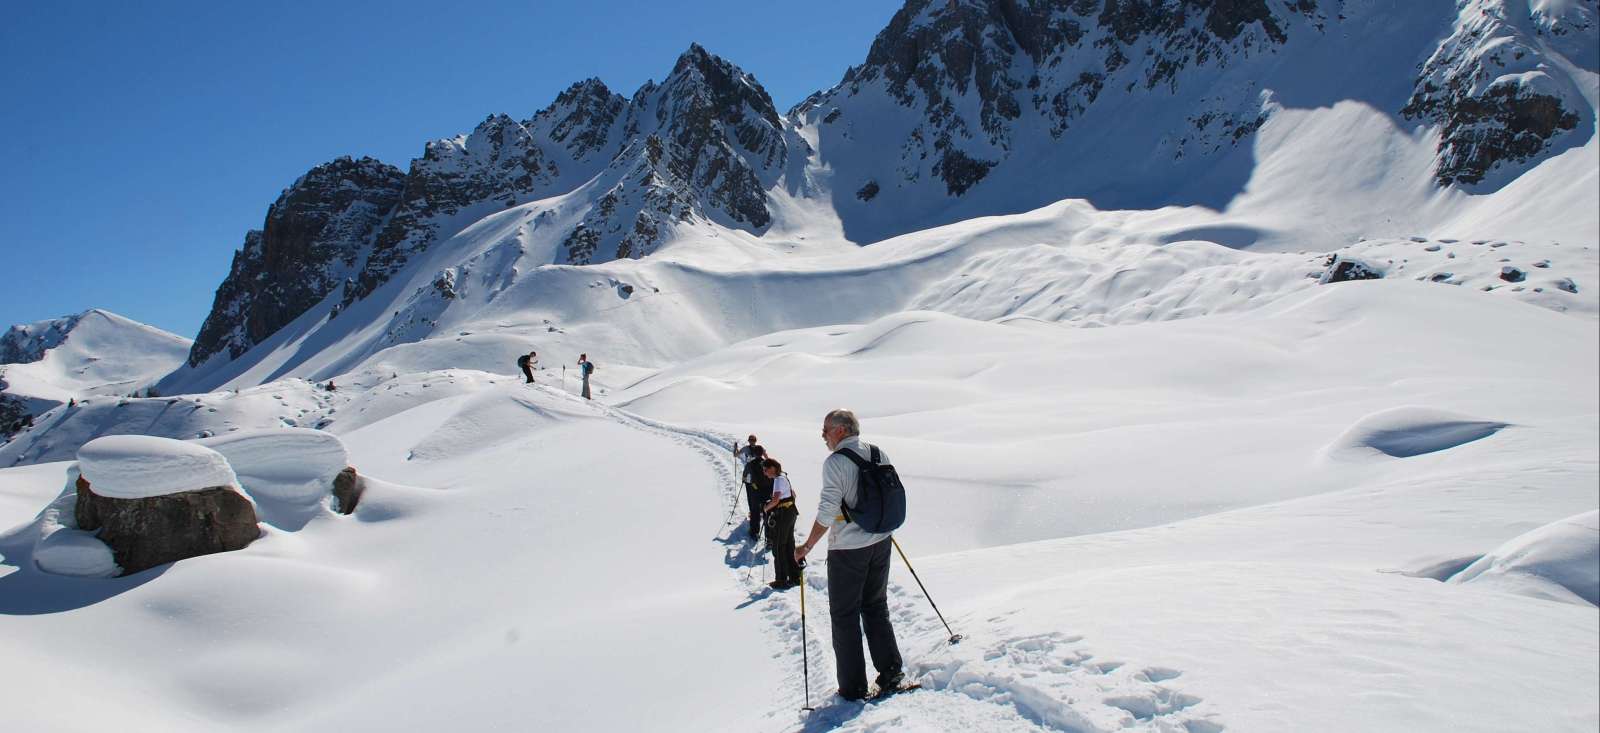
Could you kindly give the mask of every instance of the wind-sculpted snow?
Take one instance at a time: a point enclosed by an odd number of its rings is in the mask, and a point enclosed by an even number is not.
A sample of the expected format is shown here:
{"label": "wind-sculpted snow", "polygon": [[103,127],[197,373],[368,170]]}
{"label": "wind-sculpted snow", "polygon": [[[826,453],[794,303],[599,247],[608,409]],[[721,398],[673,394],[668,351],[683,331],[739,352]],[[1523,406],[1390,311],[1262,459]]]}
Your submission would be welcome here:
{"label": "wind-sculpted snow", "polygon": [[[309,410],[304,419],[326,420],[370,484],[356,513],[263,521],[264,537],[245,550],[178,563],[147,578],[63,579],[38,570],[36,515],[61,486],[61,464],[0,469],[0,518],[24,524],[0,536],[0,658],[46,673],[64,669],[63,647],[90,645],[98,664],[72,667],[79,685],[63,689],[52,675],[20,675],[9,684],[29,702],[8,709],[14,726],[40,727],[77,699],[71,730],[102,726],[346,730],[353,726],[492,727],[535,710],[550,728],[696,730],[1593,730],[1598,629],[1592,606],[1530,598],[1496,583],[1450,584],[1393,571],[1482,554],[1529,529],[1594,510],[1597,341],[1592,319],[1414,277],[1415,251],[1515,251],[1468,243],[1389,242],[1406,274],[1372,281],[1303,286],[1238,311],[1105,328],[1074,328],[1024,317],[977,320],[924,310],[767,333],[655,371],[602,359],[597,402],[576,398],[544,343],[537,381],[461,369],[396,373],[378,365],[337,377],[337,392],[290,379],[234,394],[185,397],[200,431]],[[798,591],[773,592],[765,547],[747,542],[728,441],[754,431],[791,473],[805,527],[816,507],[820,415],[838,405],[856,409],[867,438],[891,450],[916,503],[897,539],[946,619],[966,639],[956,646],[897,554],[891,576],[890,613],[918,691],[864,706],[834,698],[823,547],[809,570],[803,636]],[[1516,427],[1413,457],[1328,462],[1324,449],[1364,418],[1411,404],[1450,415],[1410,422],[1497,421]],[[590,270],[585,294],[629,317],[684,279],[720,277],[689,268],[611,272],[637,286],[632,301]],[[514,337],[488,330],[407,345],[383,357],[398,367],[511,347]],[[811,269],[747,280],[789,296],[820,284]],[[125,664],[154,671],[135,696],[116,683]],[[307,679],[363,679],[348,688],[305,683]],[[1506,696],[1507,676],[1534,681]],[[811,714],[800,665],[809,658]],[[104,691],[85,704],[80,687]]]}
{"label": "wind-sculpted snow", "polygon": [[1567,602],[1579,601],[1600,606],[1600,543],[1600,512],[1591,511],[1560,520],[1528,532],[1508,541],[1449,579],[1451,583],[1488,587],[1535,597]]}
{"label": "wind-sculpted snow", "polygon": [[1505,423],[1479,419],[1439,410],[1410,406],[1394,408],[1364,417],[1329,446],[1329,455],[1344,457],[1367,457],[1378,454],[1392,458],[1408,458],[1447,450],[1492,436],[1509,426]]}
{"label": "wind-sculpted snow", "polygon": [[327,432],[303,428],[280,428],[229,433],[195,442],[223,455],[236,474],[241,488],[253,497],[298,503],[314,502],[329,495],[336,475],[349,464],[347,451],[338,438]]}
{"label": "wind-sculpted snow", "polygon": [[108,498],[135,499],[219,487],[239,487],[239,481],[224,455],[197,443],[150,436],[124,435],[103,437],[89,442],[78,450],[78,462],[83,476],[89,480],[95,493]]}

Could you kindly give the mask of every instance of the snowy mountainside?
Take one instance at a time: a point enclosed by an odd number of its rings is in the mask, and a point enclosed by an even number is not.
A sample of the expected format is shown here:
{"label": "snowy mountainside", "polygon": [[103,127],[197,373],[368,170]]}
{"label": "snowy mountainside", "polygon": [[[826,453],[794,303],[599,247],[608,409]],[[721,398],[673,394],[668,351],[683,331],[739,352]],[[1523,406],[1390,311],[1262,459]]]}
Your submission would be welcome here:
{"label": "snowy mountainside", "polygon": [[[848,71],[839,85],[807,100],[790,113],[816,144],[833,203],[851,240],[866,242],[928,225],[1040,206],[1065,197],[1085,197],[1103,208],[1150,208],[1181,203],[1227,208],[1266,163],[1257,134],[1283,111],[1309,111],[1355,101],[1376,114],[1360,124],[1407,128],[1424,121],[1442,130],[1436,148],[1399,171],[1420,180],[1434,174],[1437,184],[1477,183],[1492,172],[1500,185],[1552,155],[1590,140],[1594,132],[1592,103],[1579,89],[1598,68],[1584,41],[1593,35],[1593,2],[1577,2],[1565,13],[1497,0],[1453,4],[1444,0],[1408,3],[1243,1],[1237,2],[939,2],[908,2],[875,41],[865,63]],[[1533,39],[1546,35],[1563,38],[1574,59]],[[1369,145],[1346,152],[1363,158],[1374,152]]]}
{"label": "snowy mountainside", "polygon": [[181,364],[190,346],[189,340],[100,309],[92,309],[72,316],[10,327],[0,338],[0,425],[7,428],[26,417],[36,417],[71,400],[97,395],[127,395],[147,389],[153,382]]}
{"label": "snowy mountainside", "polygon": [[790,157],[785,127],[764,89],[748,74],[694,44],[661,83],[646,83],[629,101],[594,78],[573,85],[548,106],[523,122],[502,114],[491,115],[469,134],[431,142],[405,173],[378,161],[341,159],[315,168],[286,191],[269,211],[265,228],[249,234],[222,286],[187,364],[192,370],[233,360],[329,297],[338,307],[324,311],[332,316],[374,292],[423,253],[485,217],[525,202],[555,197],[537,223],[559,229],[560,246],[542,264],[587,262],[648,255],[669,239],[680,222],[703,221],[760,231],[770,222],[766,192]]}
{"label": "snowy mountainside", "polygon": [[[1367,239],[1424,235],[1567,242],[1594,241],[1600,220],[1591,203],[1600,194],[1594,0],[1381,3],[1331,0],[936,2],[913,0],[900,10],[840,84],[780,115],[755,78],[696,45],[680,56],[667,78],[624,98],[594,78],[574,85],[526,121],[493,114],[469,134],[429,143],[394,192],[399,169],[383,167],[380,187],[352,180],[361,195],[315,190],[306,198],[305,232],[294,238],[251,234],[185,367],[164,384],[173,390],[206,391],[245,374],[288,374],[261,365],[286,358],[263,344],[294,342],[319,329],[289,360],[316,359],[304,349],[342,342],[333,335],[377,327],[392,344],[451,334],[431,325],[455,320],[460,303],[404,304],[389,285],[404,280],[407,296],[453,298],[469,269],[509,296],[563,302],[582,296],[539,268],[644,257],[742,263],[854,247],[977,217],[1016,213],[1079,197],[1106,211],[1183,209],[1199,223],[1184,237],[1243,249],[1328,252]],[[542,281],[538,291],[512,286],[527,276]],[[353,179],[366,166],[334,163]],[[486,255],[489,235],[501,249]]]}
{"label": "snowy mountainside", "polygon": [[[462,369],[512,375],[517,355],[536,349],[551,380],[584,351],[602,365],[595,377],[602,391],[772,332],[872,321],[909,310],[932,311],[965,318],[1006,322],[1023,319],[1076,327],[1128,325],[1250,312],[1302,291],[1347,286],[1319,283],[1333,268],[1326,252],[1246,252],[1190,237],[1194,232],[1222,226],[1189,211],[1098,212],[1081,202],[1067,202],[1022,215],[974,220],[890,240],[869,248],[795,250],[779,258],[766,257],[753,243],[715,237],[674,257],[619,261],[586,267],[528,267],[541,256],[527,228],[530,213],[513,209],[462,234],[475,239],[476,255],[438,271],[421,270],[379,293],[329,322],[306,318],[266,341],[264,358],[243,371],[215,375],[237,397],[300,394],[253,423],[230,411],[228,427],[337,426],[330,397],[313,390],[317,382],[370,384],[404,375]],[[1420,281],[1442,297],[1458,289],[1484,301],[1539,307],[1591,325],[1600,314],[1600,245],[1419,236],[1365,241],[1332,252],[1340,261],[1362,262],[1390,280]],[[116,432],[139,432],[186,439],[205,429],[203,409],[225,407],[233,397],[226,393],[186,395],[173,407],[168,399],[97,401],[41,416],[39,429],[0,450],[0,465],[62,460],[89,438]],[[449,263],[457,247],[425,255],[420,264]]]}

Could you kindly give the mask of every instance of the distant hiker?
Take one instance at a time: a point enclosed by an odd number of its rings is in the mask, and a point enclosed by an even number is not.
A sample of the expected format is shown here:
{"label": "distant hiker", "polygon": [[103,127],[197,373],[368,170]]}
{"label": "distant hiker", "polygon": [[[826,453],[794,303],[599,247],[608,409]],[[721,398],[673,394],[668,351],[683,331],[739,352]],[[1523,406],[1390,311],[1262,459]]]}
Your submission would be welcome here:
{"label": "distant hiker", "polygon": [[591,399],[590,380],[590,376],[595,368],[594,364],[587,360],[587,354],[580,354],[577,364],[582,381],[582,390],[581,394],[584,399]]}
{"label": "distant hiker", "polygon": [[748,444],[741,444],[735,442],[733,451],[736,464],[742,467],[750,460],[749,448],[757,445],[757,438],[754,434],[747,436]]}
{"label": "distant hiker", "polygon": [[752,445],[747,449],[751,459],[747,462],[743,471],[743,482],[745,486],[749,511],[748,533],[752,540],[759,540],[764,514],[763,507],[771,499],[773,482],[765,473],[762,464],[765,454],[764,448],[759,445]]}
{"label": "distant hiker", "polygon": [[530,351],[529,353],[518,357],[517,364],[524,375],[528,384],[534,383],[532,371],[537,362],[537,351]]}
{"label": "distant hiker", "polygon": [[863,460],[887,466],[889,459],[881,450],[859,439],[859,422],[852,411],[839,409],[825,415],[821,435],[832,452],[823,465],[818,514],[807,540],[793,553],[797,563],[815,546],[826,532],[829,536],[827,563],[832,640],[840,696],[853,701],[865,698],[869,694],[862,648],[863,627],[881,691],[898,689],[903,681],[903,664],[889,616],[887,597],[892,532],[870,532],[847,518],[850,506],[859,506],[861,467],[844,453],[848,450]]}
{"label": "distant hiker", "polygon": [[772,481],[772,496],[763,507],[767,520],[768,545],[772,549],[776,578],[769,586],[782,591],[801,583],[800,569],[795,557],[794,528],[798,514],[795,496],[789,478],[783,472],[781,462],[769,457],[762,460],[763,473]]}
{"label": "distant hiker", "polygon": [[324,387],[325,391],[336,391],[337,388],[333,380],[330,380]]}

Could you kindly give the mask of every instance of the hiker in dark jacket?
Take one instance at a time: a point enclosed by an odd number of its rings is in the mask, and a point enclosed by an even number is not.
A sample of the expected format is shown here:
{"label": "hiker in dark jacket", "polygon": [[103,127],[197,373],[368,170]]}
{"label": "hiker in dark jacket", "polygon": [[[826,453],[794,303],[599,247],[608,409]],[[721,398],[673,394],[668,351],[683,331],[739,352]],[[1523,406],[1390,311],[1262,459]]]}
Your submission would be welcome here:
{"label": "hiker in dark jacket", "polygon": [[762,461],[765,457],[765,449],[759,445],[753,445],[747,450],[752,459],[745,465],[743,473],[749,511],[749,535],[752,540],[759,539],[764,515],[763,506],[770,500],[772,492],[772,479],[767,476],[763,470]]}
{"label": "hiker in dark jacket", "polygon": [[530,351],[529,353],[518,357],[517,362],[518,366],[525,376],[526,382],[530,384],[534,382],[532,370],[537,360],[537,351]]}
{"label": "hiker in dark jacket", "polygon": [[769,586],[777,590],[785,590],[801,583],[800,569],[794,557],[795,549],[794,528],[798,514],[795,495],[788,476],[783,472],[781,463],[774,458],[768,457],[762,461],[763,473],[773,482],[771,497],[762,508],[767,515],[767,541],[772,550],[776,578]]}

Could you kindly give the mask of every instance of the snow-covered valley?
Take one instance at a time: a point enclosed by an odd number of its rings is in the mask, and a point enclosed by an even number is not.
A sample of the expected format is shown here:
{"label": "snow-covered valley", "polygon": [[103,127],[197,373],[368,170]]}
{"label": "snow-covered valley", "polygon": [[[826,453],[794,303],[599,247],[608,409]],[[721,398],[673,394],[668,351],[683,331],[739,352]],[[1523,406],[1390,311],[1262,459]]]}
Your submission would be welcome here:
{"label": "snow-covered valley", "polygon": [[[696,45],[629,99],[587,79],[526,121],[493,114],[471,134],[430,142],[408,172],[371,159],[338,158],[294,181],[245,240],[194,343],[101,311],[13,328],[0,384],[28,414],[0,456],[0,729],[23,731],[663,730],[668,731],[1594,731],[1600,723],[1600,85],[1594,0],[1423,0],[1391,13],[1372,2],[1167,2],[1168,14],[1129,3],[912,1],[842,81],[780,115],[754,77]],[[824,547],[815,552],[802,589],[774,590],[771,550],[749,538],[731,445],[752,432],[785,466],[797,492],[802,534],[812,524],[826,450],[817,426],[831,408],[852,408],[907,482],[910,508],[890,577],[890,613],[915,691],[864,704],[836,697]],[[260,529],[248,547],[127,569],[88,497],[154,498],[216,487]],[[596,362],[594,400],[579,398],[578,354]],[[359,503],[336,495],[346,462],[360,473]],[[516,359],[533,349],[535,384],[524,384]]]}
{"label": "snow-covered valley", "polygon": [[[30,516],[60,490],[65,463],[44,463],[0,472],[8,524],[24,523],[0,539],[8,574],[0,578],[6,657],[48,673],[14,681],[10,717],[26,729],[231,727],[304,730],[467,727],[715,729],[976,730],[1588,730],[1598,720],[1594,586],[1560,595],[1525,573],[1522,583],[1448,582],[1451,574],[1533,529],[1587,512],[1594,528],[1599,351],[1592,314],[1560,313],[1476,289],[1403,279],[1310,286],[1241,312],[1101,328],[1070,328],[1021,316],[988,321],[914,310],[865,323],[773,332],[639,377],[602,378],[603,398],[586,404],[548,368],[532,388],[514,377],[464,369],[350,377],[332,394],[298,382],[197,398],[234,422],[269,424],[290,404],[320,409],[374,485],[352,518],[323,511],[299,527],[263,524],[266,535],[247,550],[198,558],[122,579],[77,579],[46,575],[30,563]],[[813,570],[807,600],[812,702],[822,709],[803,717],[798,594],[770,591],[767,555],[744,539],[727,442],[751,430],[790,468],[804,505],[816,499],[820,414],[842,404],[858,410],[867,436],[890,448],[914,493],[912,518],[898,536],[962,643],[948,647],[944,629],[898,562],[891,597],[903,648],[925,691],[866,706],[831,701],[824,584]],[[58,684],[65,675],[109,694],[66,718],[77,688]],[[1593,531],[1579,535],[1578,564],[1597,559]]]}

